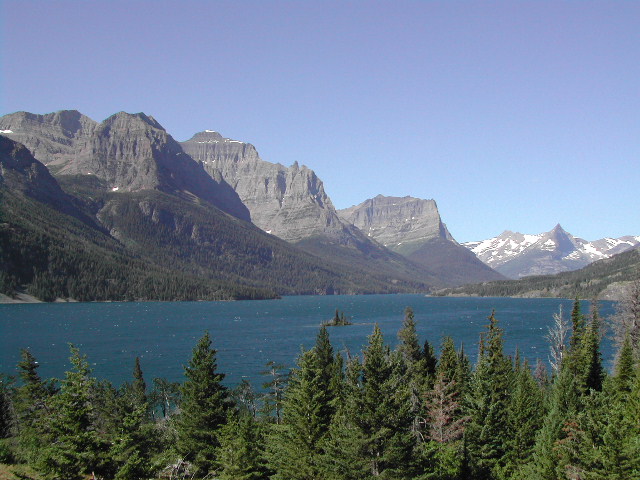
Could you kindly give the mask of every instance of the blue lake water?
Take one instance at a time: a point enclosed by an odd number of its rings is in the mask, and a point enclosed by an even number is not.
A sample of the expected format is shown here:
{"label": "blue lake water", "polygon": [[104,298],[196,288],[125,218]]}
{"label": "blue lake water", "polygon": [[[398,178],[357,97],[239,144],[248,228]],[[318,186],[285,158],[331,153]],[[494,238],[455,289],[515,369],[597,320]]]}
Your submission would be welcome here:
{"label": "blue lake water", "polygon": [[[568,320],[573,301],[557,299],[465,298],[426,297],[421,295],[372,295],[367,296],[310,296],[288,297],[278,300],[226,302],[183,302],[24,304],[0,304],[0,373],[15,374],[21,348],[29,348],[40,364],[40,376],[61,378],[69,367],[69,343],[75,344],[88,358],[95,376],[119,384],[130,379],[135,357],[139,355],[147,383],[155,376],[178,382],[183,379],[183,365],[188,362],[197,340],[208,330],[218,353],[218,370],[227,375],[226,384],[233,385],[246,377],[257,387],[265,380],[260,374],[269,360],[291,367],[302,349],[313,346],[320,323],[333,317],[336,308],[352,318],[353,325],[328,329],[335,350],[359,354],[365,345],[375,323],[379,323],[388,344],[395,346],[397,331],[401,326],[405,307],[411,306],[415,313],[420,338],[438,346],[443,336],[452,336],[458,346],[463,343],[473,362],[476,355],[479,334],[483,331],[493,308],[504,332],[506,354],[514,354],[516,348],[533,363],[539,358],[548,360],[547,328],[561,304]],[[610,343],[605,339],[602,352],[605,364],[610,365],[612,354]],[[601,315],[605,317],[613,313],[613,302],[600,302]],[[583,312],[588,312],[588,303],[583,303]]]}

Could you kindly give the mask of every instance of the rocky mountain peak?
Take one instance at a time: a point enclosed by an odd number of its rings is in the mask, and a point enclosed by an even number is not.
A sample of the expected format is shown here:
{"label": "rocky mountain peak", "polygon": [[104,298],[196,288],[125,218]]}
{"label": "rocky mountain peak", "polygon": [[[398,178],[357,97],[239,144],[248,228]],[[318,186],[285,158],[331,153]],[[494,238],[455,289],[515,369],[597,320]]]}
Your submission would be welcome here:
{"label": "rocky mountain peak", "polygon": [[[33,154],[57,175],[92,175],[104,181],[112,192],[129,192],[155,189],[210,203],[230,214],[244,220],[250,220],[249,212],[229,185],[211,178],[198,163],[184,153],[181,147],[154,118],[143,113],[116,113],[99,124],[75,111],[64,111],[45,115],[28,114],[0,117],[0,125],[15,125],[16,118],[29,120],[20,124],[19,138]],[[79,124],[81,128],[73,130]]]}
{"label": "rocky mountain peak", "polygon": [[640,243],[633,237],[625,237],[621,239],[604,239],[591,242],[571,235],[558,224],[551,230],[544,233],[533,235],[507,231],[496,237],[477,242],[470,242],[463,244],[468,248],[483,262],[506,276],[513,278],[520,278],[524,276],[552,274],[579,269],[593,262],[634,247]]}
{"label": "rocky mountain peak", "polygon": [[402,253],[408,253],[417,248],[426,241],[436,238],[443,238],[450,241],[454,241],[440,217],[436,202],[431,199],[421,199],[408,196],[402,197],[392,197],[377,195],[376,197],[366,200],[360,204],[339,211],[339,215],[346,221],[353,224],[369,236],[392,250]]}
{"label": "rocky mountain peak", "polygon": [[254,145],[225,137],[215,131],[205,131],[194,135],[190,140],[181,143],[183,150],[202,165],[213,178],[221,179],[233,187],[251,213],[252,222],[265,231],[288,241],[296,242],[314,235],[325,235],[344,236],[344,226],[340,220],[329,198],[325,193],[322,181],[317,177],[314,171],[296,162],[290,167],[261,160]]}
{"label": "rocky mountain peak", "polygon": [[83,215],[75,208],[48,170],[41,162],[37,161],[25,146],[0,134],[0,188],[5,188],[22,194],[44,203],[60,211],[82,219]]}

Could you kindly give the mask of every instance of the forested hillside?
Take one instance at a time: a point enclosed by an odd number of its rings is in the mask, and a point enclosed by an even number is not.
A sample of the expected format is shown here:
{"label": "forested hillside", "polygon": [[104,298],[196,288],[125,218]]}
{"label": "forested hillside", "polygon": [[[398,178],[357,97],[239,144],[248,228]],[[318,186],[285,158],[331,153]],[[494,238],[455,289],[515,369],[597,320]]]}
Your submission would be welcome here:
{"label": "forested hillside", "polygon": [[[378,478],[415,480],[636,479],[640,470],[640,312],[621,306],[616,332],[625,331],[619,338],[616,364],[612,372],[605,371],[600,352],[602,321],[595,304],[586,315],[576,300],[570,319],[559,314],[549,332],[550,372],[540,360],[535,367],[503,350],[503,333],[495,312],[488,317],[488,324],[481,332],[478,362],[472,367],[462,346],[457,350],[451,337],[440,339],[440,354],[435,356],[433,345],[418,338],[412,309],[407,308],[396,349],[390,349],[376,324],[361,355],[344,355],[331,345],[327,327],[321,327],[312,350],[302,351],[289,375],[271,361],[267,366],[263,391],[244,381],[231,390],[217,368],[215,341],[207,332],[198,342],[185,369],[184,383],[174,385],[161,378],[145,381],[140,360],[135,361],[131,382],[118,387],[92,377],[89,360],[71,345],[70,369],[63,380],[42,379],[38,374],[38,363],[28,350],[23,350],[16,380],[3,376],[0,391],[0,455],[7,478],[78,479],[92,475],[101,479],[218,479],[357,480]],[[637,302],[640,288],[629,292]]]}
{"label": "forested hillside", "polygon": [[518,296],[525,297],[539,297],[584,298],[619,299],[621,285],[640,278],[640,249],[636,248],[593,263],[579,270],[551,275],[526,277],[519,280],[499,281],[464,286],[442,290],[436,293],[440,295]]}
{"label": "forested hillside", "polygon": [[221,210],[207,200],[188,192],[176,192],[162,188],[144,188],[133,191],[119,191],[97,175],[64,175],[59,177],[60,183],[20,144],[0,135],[0,292],[11,297],[24,292],[41,300],[72,299],[83,301],[126,300],[217,300],[271,298],[286,294],[386,293],[428,291],[430,286],[407,275],[403,278],[319,259],[259,229],[239,216],[234,216]]}

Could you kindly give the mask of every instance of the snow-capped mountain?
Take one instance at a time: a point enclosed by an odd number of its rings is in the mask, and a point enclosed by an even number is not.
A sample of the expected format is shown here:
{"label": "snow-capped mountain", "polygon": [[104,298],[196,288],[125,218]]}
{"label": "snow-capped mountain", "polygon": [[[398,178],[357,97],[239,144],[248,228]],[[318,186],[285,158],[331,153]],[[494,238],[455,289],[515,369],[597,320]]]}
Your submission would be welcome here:
{"label": "snow-capped mountain", "polygon": [[509,278],[520,278],[525,276],[551,274],[579,269],[593,262],[625,251],[640,245],[640,236],[626,236],[618,238],[606,238],[590,242],[572,235],[558,225],[549,232],[536,235],[524,234],[509,231],[505,231],[501,235],[483,241],[473,242],[468,242],[463,245],[471,250],[483,262]]}

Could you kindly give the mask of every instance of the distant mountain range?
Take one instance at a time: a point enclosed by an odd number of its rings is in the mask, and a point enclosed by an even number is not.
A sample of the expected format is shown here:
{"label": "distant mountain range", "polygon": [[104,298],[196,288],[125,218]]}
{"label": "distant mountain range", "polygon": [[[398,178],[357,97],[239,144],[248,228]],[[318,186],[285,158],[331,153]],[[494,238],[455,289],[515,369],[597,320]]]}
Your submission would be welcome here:
{"label": "distant mountain range", "polygon": [[0,294],[29,295],[46,300],[73,298],[79,300],[176,300],[266,298],[294,294],[339,294],[425,292],[472,283],[486,285],[528,275],[580,268],[596,259],[615,254],[640,243],[640,236],[588,242],[571,236],[559,226],[544,235],[524,235],[508,232],[494,239],[461,246],[443,224],[435,200],[379,196],[337,212],[314,171],[296,162],[288,167],[262,160],[253,145],[225,137],[212,129],[197,133],[187,142],[176,142],[152,116],[120,112],[99,123],[75,111],[61,111],[44,115],[18,112],[0,118]]}
{"label": "distant mountain range", "polygon": [[572,235],[564,230],[559,224],[550,231],[535,235],[506,231],[500,235],[483,241],[463,243],[469,249],[481,260],[486,264],[507,277],[515,279],[533,275],[547,275],[576,270],[584,267],[595,261],[607,258],[634,248],[640,244],[640,236],[626,236],[618,238],[606,238],[590,242]]}
{"label": "distant mountain range", "polygon": [[12,294],[22,291],[43,299],[74,298],[81,300],[262,298],[285,294],[302,294],[426,292],[472,277],[451,276],[439,263],[429,267],[385,247],[339,216],[314,172],[296,163],[289,167],[262,161],[252,145],[227,138],[213,131],[203,131],[182,144],[175,141],[152,116],[120,112],[98,123],[76,111],[62,111],[44,115],[21,112],[0,117],[0,129],[3,140],[0,223],[1,292]]}

